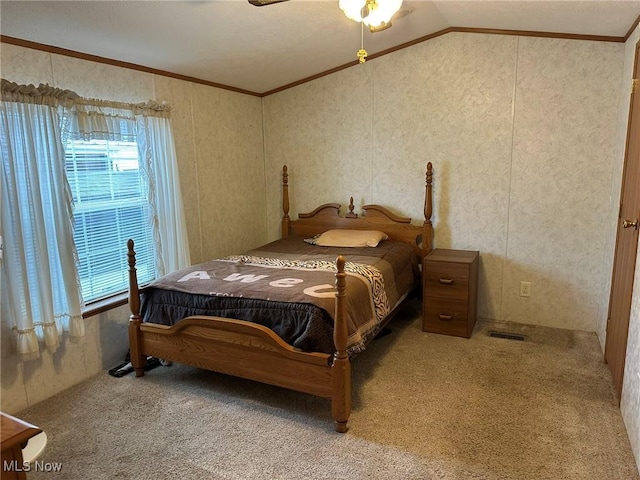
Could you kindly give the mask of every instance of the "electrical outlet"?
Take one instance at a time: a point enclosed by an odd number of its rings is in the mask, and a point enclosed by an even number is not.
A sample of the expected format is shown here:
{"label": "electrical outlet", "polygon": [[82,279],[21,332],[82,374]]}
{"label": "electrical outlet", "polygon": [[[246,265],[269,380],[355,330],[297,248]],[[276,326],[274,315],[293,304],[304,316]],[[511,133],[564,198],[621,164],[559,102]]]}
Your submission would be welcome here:
{"label": "electrical outlet", "polygon": [[520,284],[520,296],[523,297],[530,297],[531,295],[531,282],[527,282],[523,281]]}

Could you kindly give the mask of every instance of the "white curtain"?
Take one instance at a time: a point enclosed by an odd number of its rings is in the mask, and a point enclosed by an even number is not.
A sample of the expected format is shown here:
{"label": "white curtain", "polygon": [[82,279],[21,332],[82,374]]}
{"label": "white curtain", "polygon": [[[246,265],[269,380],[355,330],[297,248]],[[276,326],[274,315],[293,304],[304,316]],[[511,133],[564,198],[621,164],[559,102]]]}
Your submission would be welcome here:
{"label": "white curtain", "polygon": [[151,102],[132,105],[116,102],[83,99],[76,104],[71,113],[71,119],[69,123],[69,136],[86,139],[95,138],[117,140],[124,140],[126,133],[121,128],[123,118],[134,122],[141,166],[148,183],[148,198],[150,206],[150,223],[152,227],[156,256],[156,276],[161,276],[190,265],[190,254],[179,179],[176,154],[168,104]]}
{"label": "white curtain", "polygon": [[190,265],[189,249],[183,212],[176,157],[168,106],[153,102],[135,105],[79,98],[75,93],[43,85],[38,87],[13,84],[3,79],[0,109],[0,140],[2,155],[0,192],[2,201],[0,238],[4,237],[1,290],[2,322],[7,323],[16,334],[18,352],[26,359],[37,358],[39,354],[39,338],[52,353],[58,348],[63,330],[67,330],[71,340],[83,337],[84,331],[80,282],[78,278],[78,260],[73,238],[72,196],[65,172],[64,144],[68,138],[137,141],[143,172],[147,178],[150,212],[156,255],[156,267],[158,276]]}
{"label": "white curtain", "polygon": [[71,339],[78,339],[84,335],[80,287],[77,275],[77,258],[74,250],[72,216],[72,198],[65,174],[65,160],[61,137],[61,124],[64,120],[61,104],[71,98],[71,93],[45,86],[19,86],[3,81],[0,108],[1,148],[2,152],[1,177],[2,193],[1,224],[4,247],[2,263],[2,321],[7,322],[16,335],[17,352],[26,360],[39,357],[39,337],[49,352],[55,352],[59,345],[63,330],[68,331]]}
{"label": "white curtain", "polygon": [[158,277],[190,265],[190,255],[177,166],[177,161],[170,119],[145,107],[136,117],[137,121],[138,143],[141,158],[150,186],[149,191],[154,239],[156,247],[156,268]]}

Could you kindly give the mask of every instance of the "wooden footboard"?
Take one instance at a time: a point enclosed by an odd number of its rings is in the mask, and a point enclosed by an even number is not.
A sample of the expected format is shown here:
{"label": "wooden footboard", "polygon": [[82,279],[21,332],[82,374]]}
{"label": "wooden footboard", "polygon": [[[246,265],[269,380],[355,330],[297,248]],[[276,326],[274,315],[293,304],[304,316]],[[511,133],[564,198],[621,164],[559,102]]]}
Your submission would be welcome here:
{"label": "wooden footboard", "polygon": [[242,321],[217,317],[201,316],[192,316],[182,320],[174,326],[168,326],[146,323],[141,324],[137,333],[145,354],[231,375],[258,381],[327,398],[331,397],[331,375],[330,371],[331,355],[315,353],[303,353],[295,350],[286,344],[268,329],[260,325]]}
{"label": "wooden footboard", "polygon": [[129,302],[131,313],[129,324],[129,334],[131,362],[138,377],[143,376],[147,356],[152,356],[265,383],[331,399],[336,431],[345,433],[350,412],[351,394],[350,364],[347,352],[347,328],[344,309],[345,286],[344,257],[337,258],[336,289],[336,311],[334,331],[335,355],[300,351],[287,344],[271,330],[261,325],[245,321],[211,316],[190,316],[171,326],[141,322],[139,290],[135,265],[134,241],[128,240],[128,248],[130,293]]}

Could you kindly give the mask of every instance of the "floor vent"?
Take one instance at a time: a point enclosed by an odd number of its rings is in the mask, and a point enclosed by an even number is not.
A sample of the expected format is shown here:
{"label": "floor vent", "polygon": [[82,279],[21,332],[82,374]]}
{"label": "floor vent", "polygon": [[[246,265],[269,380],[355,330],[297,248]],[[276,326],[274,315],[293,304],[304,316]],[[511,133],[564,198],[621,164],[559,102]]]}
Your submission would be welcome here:
{"label": "floor vent", "polygon": [[497,338],[501,338],[511,340],[525,341],[526,337],[523,335],[504,332],[493,331],[489,331],[489,336]]}

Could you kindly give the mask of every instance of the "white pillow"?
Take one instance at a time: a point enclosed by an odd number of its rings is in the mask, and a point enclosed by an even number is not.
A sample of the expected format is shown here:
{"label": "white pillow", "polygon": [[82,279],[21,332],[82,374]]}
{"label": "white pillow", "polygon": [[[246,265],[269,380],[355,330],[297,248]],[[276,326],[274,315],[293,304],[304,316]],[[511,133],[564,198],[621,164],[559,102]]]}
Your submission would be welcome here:
{"label": "white pillow", "polygon": [[357,230],[336,229],[329,230],[313,238],[309,243],[320,246],[339,247],[376,247],[380,241],[388,239],[388,236],[383,232],[372,230]]}

